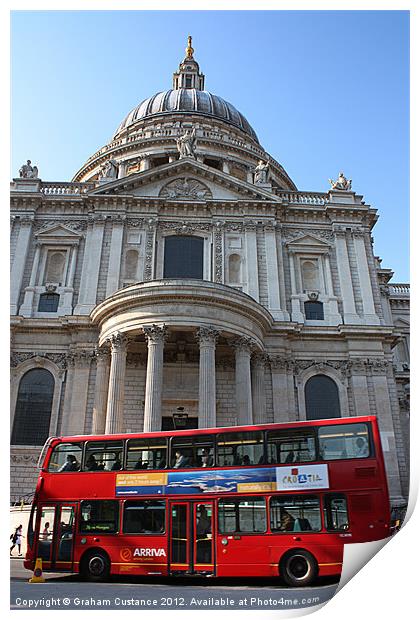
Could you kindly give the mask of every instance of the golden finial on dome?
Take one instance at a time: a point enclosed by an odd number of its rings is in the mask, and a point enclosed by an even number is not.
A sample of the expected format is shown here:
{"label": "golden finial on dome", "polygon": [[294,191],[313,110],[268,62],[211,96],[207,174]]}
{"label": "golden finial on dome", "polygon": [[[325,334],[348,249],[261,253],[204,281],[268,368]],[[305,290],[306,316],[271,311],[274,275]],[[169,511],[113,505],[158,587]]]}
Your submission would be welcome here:
{"label": "golden finial on dome", "polygon": [[188,41],[186,50],[186,58],[192,59],[193,57],[194,50],[192,47],[192,37],[190,34],[188,37]]}

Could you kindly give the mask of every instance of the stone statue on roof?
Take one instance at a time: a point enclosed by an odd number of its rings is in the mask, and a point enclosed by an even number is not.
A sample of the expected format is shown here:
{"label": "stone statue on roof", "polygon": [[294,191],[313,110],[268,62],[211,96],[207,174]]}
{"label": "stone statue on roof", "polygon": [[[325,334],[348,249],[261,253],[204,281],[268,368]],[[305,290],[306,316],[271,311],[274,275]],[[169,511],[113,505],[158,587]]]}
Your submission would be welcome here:
{"label": "stone statue on roof", "polygon": [[103,179],[112,180],[117,179],[118,173],[118,164],[115,159],[110,159],[103,163],[99,172],[99,179]]}
{"label": "stone statue on roof", "polygon": [[195,128],[190,132],[188,130],[180,137],[176,141],[180,159],[188,157],[195,157],[196,139],[195,132]]}
{"label": "stone statue on roof", "polygon": [[268,162],[264,163],[264,161],[260,160],[254,171],[254,183],[257,184],[264,184],[268,183],[269,166]]}
{"label": "stone statue on roof", "polygon": [[329,178],[329,182],[331,186],[331,189],[335,190],[346,191],[350,191],[352,186],[352,180],[349,180],[345,177],[343,172],[340,172],[337,180],[335,181]]}
{"label": "stone statue on roof", "polygon": [[31,164],[31,160],[27,160],[27,163],[22,165],[22,166],[19,171],[20,178],[35,179],[39,178],[38,177],[38,170],[37,166],[32,166]]}

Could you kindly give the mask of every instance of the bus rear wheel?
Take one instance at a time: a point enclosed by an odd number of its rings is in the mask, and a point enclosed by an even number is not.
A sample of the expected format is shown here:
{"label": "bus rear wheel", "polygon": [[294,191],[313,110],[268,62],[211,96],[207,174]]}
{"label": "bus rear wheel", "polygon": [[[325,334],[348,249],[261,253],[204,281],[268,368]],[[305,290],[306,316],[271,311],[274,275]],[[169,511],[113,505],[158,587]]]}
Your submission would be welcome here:
{"label": "bus rear wheel", "polygon": [[301,587],[310,585],[315,579],[318,573],[318,565],[313,555],[306,551],[301,549],[297,549],[289,552],[282,558],[280,565],[280,572],[281,576],[288,585],[294,587]]}
{"label": "bus rear wheel", "polygon": [[108,556],[102,550],[92,550],[85,555],[81,564],[81,573],[84,578],[89,581],[96,582],[107,580],[110,574],[110,561]]}

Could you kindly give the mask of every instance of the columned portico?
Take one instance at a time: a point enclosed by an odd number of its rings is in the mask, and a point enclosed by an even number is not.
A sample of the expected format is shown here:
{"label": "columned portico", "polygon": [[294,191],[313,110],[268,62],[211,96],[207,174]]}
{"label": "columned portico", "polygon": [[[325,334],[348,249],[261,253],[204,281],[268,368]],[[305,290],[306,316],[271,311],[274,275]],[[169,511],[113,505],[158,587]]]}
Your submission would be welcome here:
{"label": "columned portico", "polygon": [[124,399],[125,375],[126,360],[127,340],[125,336],[120,333],[115,333],[110,337],[111,351],[111,365],[110,370],[105,431],[106,434],[115,434],[122,431]]}
{"label": "columned portico", "polygon": [[[216,427],[219,423],[216,413],[216,388],[220,390],[221,399],[225,398],[222,378],[220,387],[216,387],[216,342],[220,348],[219,357],[231,365],[234,350],[235,377],[231,388],[236,392],[236,405],[222,412],[223,416],[232,416],[235,424],[252,424],[254,408],[257,412],[259,420],[264,421],[266,414],[264,372],[264,358],[256,358],[253,371],[254,397],[253,401],[251,379],[251,352],[262,351],[265,334],[270,328],[272,318],[268,311],[248,295],[227,286],[204,281],[167,280],[145,282],[121,289],[104,302],[96,307],[91,316],[100,327],[99,348],[111,341],[112,354],[105,433],[124,431],[123,415],[124,379],[128,338],[130,342],[130,351],[137,351],[136,355],[144,358],[145,349],[143,336],[147,346],[147,356],[144,393],[144,416],[141,423],[144,432],[160,431],[162,427],[162,416],[169,416],[185,403],[178,402],[177,375],[182,382],[182,372],[190,372],[198,362],[198,386],[189,386],[189,396],[185,398],[187,410],[195,398],[198,405],[198,427]],[[97,387],[94,406],[93,427],[97,432],[103,432],[103,386],[106,382],[107,366],[100,356],[97,368]],[[183,353],[179,358],[176,347],[177,334],[182,334],[179,340],[188,345],[188,360]],[[141,417],[141,395],[137,411],[131,410],[130,427]],[[187,370],[182,370],[182,363],[187,364]],[[165,353],[165,340],[169,349]],[[133,376],[128,385],[133,386]],[[173,365],[179,363],[179,370]]]}
{"label": "columned portico", "polygon": [[197,339],[199,343],[200,351],[199,376],[199,427],[203,428],[216,426],[216,385],[215,362],[215,356],[216,342],[219,335],[218,331],[211,327],[200,327],[197,331]]}
{"label": "columned portico", "polygon": [[162,398],[163,376],[163,361],[164,343],[167,330],[166,325],[160,326],[154,324],[149,327],[144,327],[144,334],[146,338],[148,350],[144,415],[144,432],[156,431],[161,429],[161,416]]}

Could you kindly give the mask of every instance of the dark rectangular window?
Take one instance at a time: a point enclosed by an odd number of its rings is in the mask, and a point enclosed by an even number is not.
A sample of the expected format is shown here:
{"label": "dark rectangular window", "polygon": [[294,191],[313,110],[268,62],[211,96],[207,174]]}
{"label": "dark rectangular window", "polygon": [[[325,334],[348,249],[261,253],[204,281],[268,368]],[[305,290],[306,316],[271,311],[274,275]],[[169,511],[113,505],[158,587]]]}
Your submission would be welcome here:
{"label": "dark rectangular window", "polygon": [[191,437],[177,437],[172,439],[171,456],[171,467],[175,468],[196,467],[210,467],[214,466],[214,436]]}
{"label": "dark rectangular window", "polygon": [[347,501],[345,495],[341,494],[328,494],[324,496],[324,520],[326,529],[332,531],[341,531],[349,529],[349,520],[347,506]]}
{"label": "dark rectangular window", "polygon": [[86,444],[83,471],[101,471],[105,470],[110,471],[120,470],[122,468],[123,452],[123,444],[122,440],[112,440],[108,441],[88,442]]}
{"label": "dark rectangular window", "polygon": [[318,434],[321,458],[325,460],[331,460],[357,458],[367,458],[371,455],[368,425],[363,423],[356,423],[354,424],[344,424],[319,427]]}
{"label": "dark rectangular window", "polygon": [[140,501],[126,501],[124,505],[123,526],[123,532],[126,534],[153,534],[164,533],[165,529],[165,501],[157,500],[150,500]]}
{"label": "dark rectangular window", "polygon": [[57,312],[59,301],[60,295],[55,293],[46,293],[40,295],[38,307],[38,312]]}
{"label": "dark rectangular window", "polygon": [[271,464],[282,464],[308,462],[316,460],[315,429],[293,429],[268,431],[267,436],[267,446],[268,462]]}
{"label": "dark rectangular window", "polygon": [[309,320],[324,320],[324,314],[323,303],[319,302],[313,302],[309,301],[304,303],[305,313],[305,318]]}
{"label": "dark rectangular window", "polygon": [[218,466],[249,466],[263,463],[264,459],[264,453],[263,432],[235,432],[233,433],[225,433],[218,435],[217,445],[218,455]]}
{"label": "dark rectangular window", "polygon": [[55,446],[51,455],[48,466],[48,471],[53,472],[58,472],[79,471],[81,462],[83,443],[62,443]]}
{"label": "dark rectangular window", "polygon": [[270,497],[270,527],[273,532],[290,532],[319,531],[321,527],[320,499],[316,496],[296,495],[286,495],[288,496]]}
{"label": "dark rectangular window", "polygon": [[132,469],[153,470],[166,468],[167,462],[167,440],[164,438],[155,438],[143,439],[139,438],[129,440],[127,444],[127,456],[126,469]]}
{"label": "dark rectangular window", "polygon": [[184,236],[179,235],[175,236],[169,236],[165,238],[164,259],[164,278],[184,278],[203,279],[203,238],[192,236]]}
{"label": "dark rectangular window", "polygon": [[118,531],[119,511],[119,502],[115,500],[89,500],[81,502],[80,525],[80,533],[88,534],[91,533],[115,533]]}
{"label": "dark rectangular window", "polygon": [[260,533],[266,531],[266,506],[264,498],[246,498],[242,499],[236,498],[225,499],[219,500],[218,509],[219,533]]}

